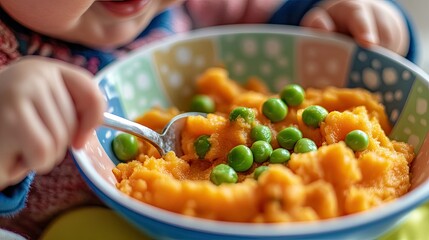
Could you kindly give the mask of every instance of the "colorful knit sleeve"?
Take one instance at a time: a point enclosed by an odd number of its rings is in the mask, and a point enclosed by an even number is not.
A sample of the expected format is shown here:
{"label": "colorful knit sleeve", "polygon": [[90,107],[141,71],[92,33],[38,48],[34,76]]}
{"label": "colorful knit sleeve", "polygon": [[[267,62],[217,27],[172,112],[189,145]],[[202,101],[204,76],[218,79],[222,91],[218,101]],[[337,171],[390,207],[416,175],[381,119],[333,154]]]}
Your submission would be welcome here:
{"label": "colorful knit sleeve", "polygon": [[[269,20],[268,23],[274,24],[278,24],[291,25],[299,26],[301,21],[306,13],[322,0],[287,0],[283,5],[279,7]],[[390,2],[399,9],[403,16],[406,22],[408,28],[409,40],[410,40],[408,52],[405,57],[412,62],[416,62],[418,57],[417,52],[418,44],[417,39],[411,18],[409,16],[403,7],[395,0],[385,0]]]}
{"label": "colorful knit sleeve", "polygon": [[0,68],[1,68],[7,64],[19,58],[20,56],[18,49],[18,42],[11,30],[3,23],[0,18]]}
{"label": "colorful knit sleeve", "polygon": [[34,173],[31,173],[21,182],[15,186],[11,186],[0,192],[0,216],[9,216],[14,214],[20,211],[25,205],[26,200],[30,187],[32,181],[34,177]]}

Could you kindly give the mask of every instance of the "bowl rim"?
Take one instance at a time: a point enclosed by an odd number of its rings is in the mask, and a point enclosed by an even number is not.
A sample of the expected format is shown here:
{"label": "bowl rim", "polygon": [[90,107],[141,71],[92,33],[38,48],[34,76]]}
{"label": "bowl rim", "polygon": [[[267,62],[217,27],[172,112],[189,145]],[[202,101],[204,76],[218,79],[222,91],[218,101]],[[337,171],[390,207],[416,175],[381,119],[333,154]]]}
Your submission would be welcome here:
{"label": "bowl rim", "polygon": [[[187,216],[162,209],[139,201],[123,193],[111,184],[105,184],[105,180],[98,174],[92,166],[89,158],[83,150],[71,149],[77,165],[94,186],[118,204],[145,217],[174,226],[200,232],[247,236],[275,236],[312,235],[362,227],[392,217],[396,217],[409,211],[428,200],[429,184],[428,179],[419,186],[397,199],[370,210],[345,216],[311,222],[265,223],[241,223],[217,221]],[[351,38],[337,33],[330,33],[309,29],[303,29],[299,27],[278,25],[256,24],[238,25],[219,26],[196,30],[190,32],[178,34],[159,41],[150,43],[128,54],[127,57],[109,65],[96,74],[94,79],[98,85],[107,73],[150,51],[167,46],[171,43],[195,39],[242,33],[263,33],[299,36],[357,45]],[[367,49],[391,59],[399,64],[404,66],[423,80],[429,87],[429,76],[415,64],[393,52],[378,46],[372,46]]]}

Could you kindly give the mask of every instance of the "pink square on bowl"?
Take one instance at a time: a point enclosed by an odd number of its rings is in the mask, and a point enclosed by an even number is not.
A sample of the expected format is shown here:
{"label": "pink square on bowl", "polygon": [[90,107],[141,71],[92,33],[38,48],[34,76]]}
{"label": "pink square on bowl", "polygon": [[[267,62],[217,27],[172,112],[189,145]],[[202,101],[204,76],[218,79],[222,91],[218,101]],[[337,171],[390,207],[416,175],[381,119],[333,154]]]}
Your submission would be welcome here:
{"label": "pink square on bowl", "polygon": [[356,47],[354,43],[350,42],[336,41],[332,40],[330,41],[319,39],[314,39],[300,38],[297,42],[296,56],[297,60],[297,76],[296,76],[304,87],[326,87],[327,85],[332,86],[343,87],[346,85],[349,67],[352,55]]}

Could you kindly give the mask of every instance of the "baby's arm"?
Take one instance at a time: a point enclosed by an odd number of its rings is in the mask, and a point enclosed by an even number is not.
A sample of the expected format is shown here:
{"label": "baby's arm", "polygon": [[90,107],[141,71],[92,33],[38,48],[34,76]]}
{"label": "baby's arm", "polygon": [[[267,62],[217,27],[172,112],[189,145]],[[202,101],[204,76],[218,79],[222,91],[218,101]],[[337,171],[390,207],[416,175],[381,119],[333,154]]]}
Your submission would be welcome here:
{"label": "baby's arm", "polygon": [[61,62],[40,57],[24,57],[20,60],[8,65],[0,70],[0,189],[0,214],[6,214],[10,211],[15,211],[22,207],[28,187],[33,171],[40,174],[47,173],[61,161],[64,157],[68,146],[72,146],[77,148],[82,147],[91,130],[100,123],[105,103],[97,87],[94,83],[90,74],[80,68]]}

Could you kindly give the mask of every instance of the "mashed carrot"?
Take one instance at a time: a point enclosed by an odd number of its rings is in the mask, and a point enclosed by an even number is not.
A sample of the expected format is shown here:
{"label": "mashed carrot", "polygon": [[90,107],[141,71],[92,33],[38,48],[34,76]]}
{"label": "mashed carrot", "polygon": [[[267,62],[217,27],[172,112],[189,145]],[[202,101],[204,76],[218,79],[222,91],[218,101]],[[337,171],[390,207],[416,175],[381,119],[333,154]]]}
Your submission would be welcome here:
{"label": "mashed carrot", "polygon": [[[198,80],[196,84],[198,93],[210,96],[216,103],[216,113],[208,114],[207,118],[199,116],[189,117],[182,135],[183,156],[179,158],[171,151],[161,158],[146,142],[141,142],[140,153],[137,159],[127,163],[121,163],[113,170],[118,182],[117,187],[123,192],[145,203],[174,212],[192,216],[223,221],[244,222],[278,222],[311,221],[337,217],[367,210],[404,195],[410,189],[410,179],[409,166],[414,157],[414,151],[411,145],[389,139],[387,135],[392,129],[383,107],[372,94],[362,89],[346,89],[330,87],[323,89],[306,89],[306,98],[298,107],[289,107],[287,117],[282,121],[273,123],[262,114],[262,105],[267,99],[280,96],[269,92],[265,86],[253,78],[246,86],[241,86],[230,79],[225,69],[213,68],[207,70]],[[238,183],[216,185],[210,182],[209,177],[213,167],[222,163],[227,163],[227,153],[237,145],[251,146],[250,130],[256,124],[262,124],[269,127],[273,136],[271,143],[274,149],[279,147],[276,138],[277,133],[288,126],[295,126],[300,129],[304,137],[312,139],[318,147],[317,151],[305,153],[292,153],[289,161],[284,164],[254,163],[248,171],[238,173]],[[161,130],[166,123],[180,111],[173,109],[154,109],[135,120],[155,130]],[[330,112],[318,128],[306,126],[302,119],[303,108],[312,105],[320,105]],[[358,129],[364,131],[369,137],[368,148],[359,152],[354,152],[344,143],[347,133]],[[228,119],[229,111],[239,106],[254,109],[256,120],[249,123],[242,119],[232,122]],[[194,142],[200,135],[208,135],[211,147],[203,159],[199,159],[194,148]],[[256,180],[252,177],[254,169],[261,165],[266,165],[270,167]]]}

